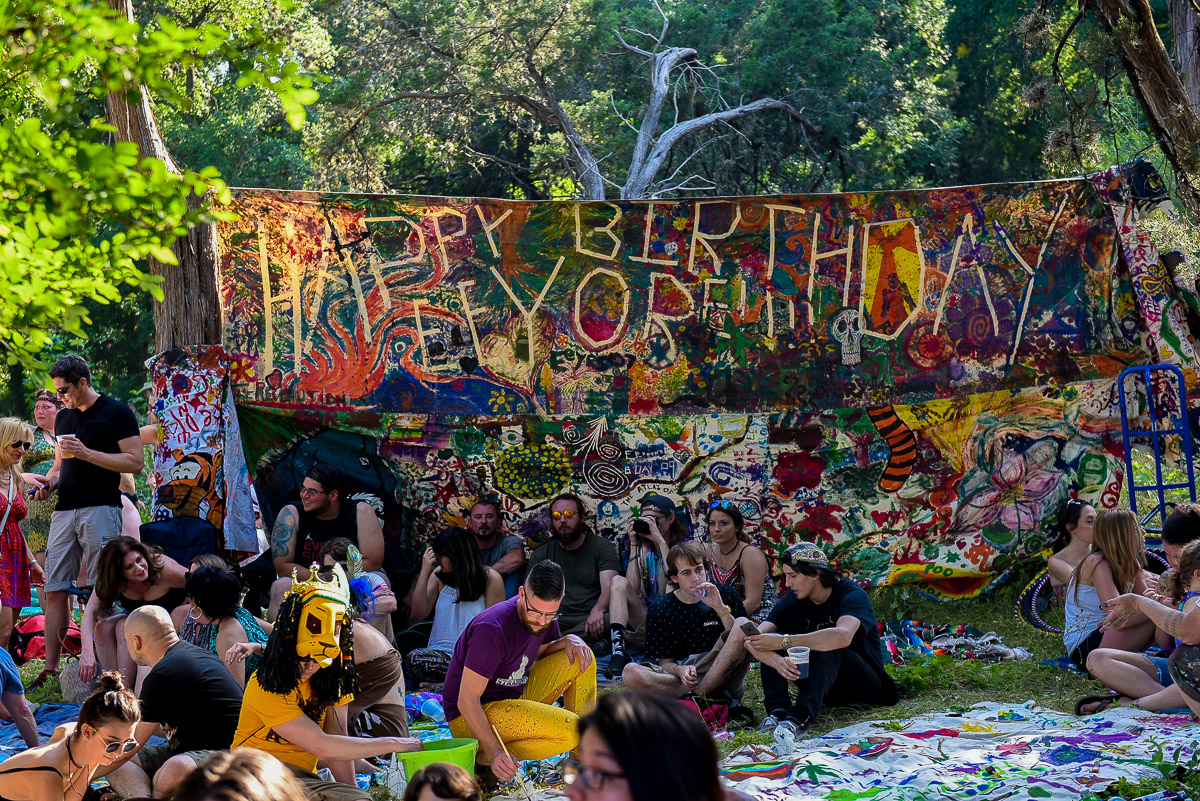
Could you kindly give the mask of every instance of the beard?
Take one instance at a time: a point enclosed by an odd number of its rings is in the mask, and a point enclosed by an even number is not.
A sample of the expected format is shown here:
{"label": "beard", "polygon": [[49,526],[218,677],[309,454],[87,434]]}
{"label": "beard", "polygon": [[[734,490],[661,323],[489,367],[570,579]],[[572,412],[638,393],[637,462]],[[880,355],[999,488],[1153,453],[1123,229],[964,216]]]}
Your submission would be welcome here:
{"label": "beard", "polygon": [[519,620],[523,628],[531,635],[538,635],[545,631],[548,627],[550,623],[546,623],[535,626],[527,619],[523,615],[518,615]]}
{"label": "beard", "polygon": [[555,537],[562,545],[567,546],[573,545],[581,539],[583,535],[583,525],[577,525],[570,529],[555,531]]}

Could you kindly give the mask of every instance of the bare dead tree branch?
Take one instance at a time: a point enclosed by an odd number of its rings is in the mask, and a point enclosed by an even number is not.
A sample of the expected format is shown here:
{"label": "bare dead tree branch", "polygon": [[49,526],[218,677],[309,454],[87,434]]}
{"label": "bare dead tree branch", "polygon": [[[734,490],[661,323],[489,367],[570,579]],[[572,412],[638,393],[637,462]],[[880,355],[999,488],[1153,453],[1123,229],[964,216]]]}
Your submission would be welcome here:
{"label": "bare dead tree branch", "polygon": [[684,138],[721,123],[729,123],[749,115],[768,110],[777,110],[786,114],[809,134],[821,134],[820,127],[811,122],[802,112],[787,102],[767,97],[730,109],[711,113],[676,124],[658,138],[649,154],[637,172],[632,170],[622,191],[622,198],[627,199],[642,197],[670,152]]}

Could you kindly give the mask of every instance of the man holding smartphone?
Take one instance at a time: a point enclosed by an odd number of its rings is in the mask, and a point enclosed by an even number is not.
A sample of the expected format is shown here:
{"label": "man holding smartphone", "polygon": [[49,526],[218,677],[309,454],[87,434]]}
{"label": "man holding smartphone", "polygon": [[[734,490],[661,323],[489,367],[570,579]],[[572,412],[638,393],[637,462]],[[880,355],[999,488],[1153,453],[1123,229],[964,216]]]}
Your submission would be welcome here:
{"label": "man holding smartphone", "polygon": [[730,716],[753,717],[740,702],[749,665],[749,655],[743,645],[747,630],[753,631],[753,623],[748,620],[743,602],[732,587],[709,583],[706,550],[699,543],[688,541],[671,548],[667,555],[667,575],[680,587],[655,601],[648,612],[646,662],[627,664],[622,674],[624,682],[630,688],[653,690],[676,697],[692,695],[730,703]]}

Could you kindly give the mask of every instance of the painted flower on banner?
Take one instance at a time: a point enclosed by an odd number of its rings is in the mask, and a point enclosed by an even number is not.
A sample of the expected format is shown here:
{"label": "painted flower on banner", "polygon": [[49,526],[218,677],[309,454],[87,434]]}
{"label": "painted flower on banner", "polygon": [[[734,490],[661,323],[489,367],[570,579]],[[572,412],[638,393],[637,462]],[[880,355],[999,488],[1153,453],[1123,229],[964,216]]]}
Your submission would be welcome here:
{"label": "painted flower on banner", "polygon": [[525,444],[504,450],[495,459],[495,480],[499,489],[516,497],[528,499],[545,499],[563,490],[570,484],[572,472],[568,456],[562,449],[543,444]]}
{"label": "painted flower on banner", "polygon": [[1043,518],[1058,496],[1064,477],[1063,472],[1053,469],[1053,459],[1043,459],[1041,449],[1031,448],[1023,454],[1007,450],[1000,451],[988,485],[963,501],[959,508],[955,527],[955,531],[968,532],[981,531],[997,524],[1002,529],[1019,537],[1023,534],[1038,531]]}

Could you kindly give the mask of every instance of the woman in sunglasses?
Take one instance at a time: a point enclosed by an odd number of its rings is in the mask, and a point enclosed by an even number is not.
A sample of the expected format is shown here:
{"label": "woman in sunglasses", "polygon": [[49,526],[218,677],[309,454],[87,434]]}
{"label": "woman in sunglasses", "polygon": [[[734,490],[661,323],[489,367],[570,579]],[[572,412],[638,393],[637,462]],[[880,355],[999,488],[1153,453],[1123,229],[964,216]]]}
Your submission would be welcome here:
{"label": "woman in sunglasses", "polygon": [[738,801],[749,797],[722,786],[717,769],[718,754],[714,741],[702,719],[693,711],[664,695],[651,692],[629,691],[602,695],[594,712],[579,719],[580,755],[578,761],[570,760],[565,764],[566,794],[571,801],[657,801],[668,798],[678,798],[690,801]]}
{"label": "woman in sunglasses", "polygon": [[27,491],[40,486],[46,481],[43,477],[21,472],[22,460],[32,445],[33,435],[29,426],[15,417],[0,418],[0,486],[0,647],[7,648],[16,616],[23,607],[29,605],[31,598],[31,584],[40,586],[45,583],[44,571],[35,560],[21,527],[21,522],[28,513]]}
{"label": "woman in sunglasses", "polygon": [[769,562],[763,551],[751,543],[751,537],[745,530],[745,521],[735,501],[717,500],[710,503],[706,520],[710,544],[708,548],[714,583],[732,585],[743,600],[748,615],[756,622],[763,622],[778,597],[776,587],[770,575]]}
{"label": "woman in sunglasses", "polygon": [[100,686],[83,703],[77,721],[60,726],[48,744],[27,750],[9,758],[0,767],[0,800],[14,801],[91,801],[102,796],[89,788],[92,781],[115,770],[126,760],[121,758],[134,751],[139,743],[133,738],[134,729],[140,721],[139,701],[122,683],[119,673],[109,672],[100,676]]}

